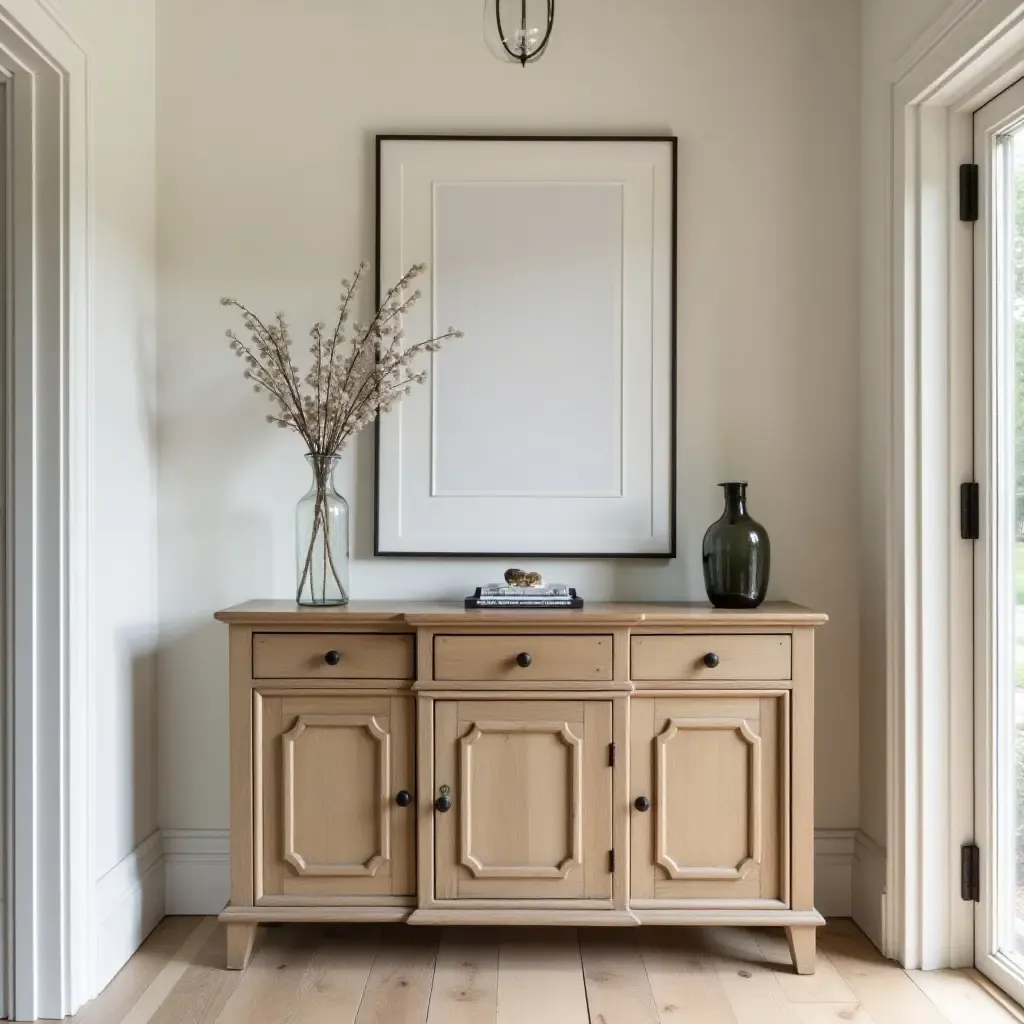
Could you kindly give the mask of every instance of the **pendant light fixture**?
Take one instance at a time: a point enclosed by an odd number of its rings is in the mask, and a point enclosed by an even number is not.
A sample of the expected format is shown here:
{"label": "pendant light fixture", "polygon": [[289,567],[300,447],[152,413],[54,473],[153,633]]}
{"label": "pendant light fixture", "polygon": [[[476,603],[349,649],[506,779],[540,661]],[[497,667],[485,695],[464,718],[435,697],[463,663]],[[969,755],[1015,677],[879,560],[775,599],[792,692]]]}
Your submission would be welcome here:
{"label": "pendant light fixture", "polygon": [[555,9],[555,0],[486,0],[484,18],[484,36],[490,50],[500,60],[525,66],[539,59],[545,51],[552,32]]}

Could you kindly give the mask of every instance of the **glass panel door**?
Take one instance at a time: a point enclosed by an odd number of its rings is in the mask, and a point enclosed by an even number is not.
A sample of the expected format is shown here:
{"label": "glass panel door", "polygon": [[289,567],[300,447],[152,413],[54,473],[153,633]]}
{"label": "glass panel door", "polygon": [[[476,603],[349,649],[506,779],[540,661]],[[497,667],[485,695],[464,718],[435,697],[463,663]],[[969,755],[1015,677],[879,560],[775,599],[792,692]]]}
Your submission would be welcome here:
{"label": "glass panel door", "polygon": [[980,170],[981,214],[975,232],[976,401],[975,454],[981,501],[981,535],[976,551],[976,735],[977,841],[980,852],[980,903],[976,923],[976,961],[979,968],[1018,1001],[1024,1001],[1024,81],[1001,94],[975,114],[975,155]]}

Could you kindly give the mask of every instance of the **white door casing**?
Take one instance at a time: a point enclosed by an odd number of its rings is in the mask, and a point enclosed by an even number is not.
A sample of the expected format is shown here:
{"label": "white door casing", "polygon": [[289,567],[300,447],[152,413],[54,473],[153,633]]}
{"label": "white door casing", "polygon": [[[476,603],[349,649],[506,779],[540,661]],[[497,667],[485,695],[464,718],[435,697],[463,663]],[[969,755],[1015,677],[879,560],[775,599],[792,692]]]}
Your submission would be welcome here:
{"label": "white door casing", "polygon": [[1013,276],[1016,196],[1013,145],[1000,145],[999,138],[1024,122],[1024,84],[1022,80],[997,96],[975,114],[975,159],[979,169],[979,219],[975,229],[975,461],[980,493],[981,523],[975,570],[976,641],[975,646],[975,716],[976,841],[980,850],[980,897],[975,925],[975,966],[1019,1002],[1024,1001],[1024,980],[1020,968],[1002,950],[1014,947],[1013,916],[1006,913],[1015,888],[1012,832],[1017,820],[1013,779],[1015,711],[1013,690],[1008,684],[1015,665],[1014,579],[1015,515],[1015,367],[1013,307],[1015,295]]}
{"label": "white door casing", "polygon": [[7,415],[9,430],[5,484],[7,566],[5,581],[6,676],[7,838],[8,1011],[15,1020],[65,1016],[93,995],[91,833],[91,661],[89,621],[89,342],[89,216],[86,54],[50,5],[39,0],[5,0],[0,6],[0,64],[9,76],[8,290]]}
{"label": "white door casing", "polygon": [[972,308],[973,231],[958,220],[958,164],[972,160],[972,113],[1021,75],[1024,51],[1024,9],[1019,0],[962,0],[952,5],[892,71],[892,194],[886,214],[891,242],[888,307],[890,313],[888,439],[886,626],[888,671],[886,688],[887,812],[886,886],[882,901],[884,951],[908,967],[966,966],[974,961],[974,907],[960,899],[960,846],[974,838],[973,725],[973,546],[959,537],[958,486],[973,477]]}
{"label": "white door casing", "polygon": [[[7,75],[0,78],[0,196],[4,197],[0,205],[0,323],[0,480],[7,479],[7,379],[9,259],[6,242],[8,235],[9,214],[8,167],[9,155],[7,135],[9,122],[8,102],[10,97]],[[0,730],[0,988],[0,1018],[6,1016],[7,999],[8,953],[6,934],[8,929],[7,908],[9,858],[7,852],[9,825],[7,820],[8,794],[7,736]],[[0,576],[6,580],[7,573],[6,529],[8,496],[5,489],[0,495]],[[7,713],[7,629],[0,629],[0,707]],[[6,591],[0,594],[0,622],[6,622]]]}

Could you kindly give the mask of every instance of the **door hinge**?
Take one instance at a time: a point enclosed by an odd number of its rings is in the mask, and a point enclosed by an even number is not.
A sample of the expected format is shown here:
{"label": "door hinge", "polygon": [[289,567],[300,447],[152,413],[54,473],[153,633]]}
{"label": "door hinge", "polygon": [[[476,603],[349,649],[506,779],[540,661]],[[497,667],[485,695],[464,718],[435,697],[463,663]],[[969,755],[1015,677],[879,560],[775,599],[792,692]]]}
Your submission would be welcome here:
{"label": "door hinge", "polygon": [[964,222],[975,222],[979,220],[980,204],[979,181],[979,169],[977,164],[967,163],[959,165],[959,219]]}
{"label": "door hinge", "polygon": [[961,512],[961,535],[962,539],[978,540],[980,536],[980,494],[979,485],[975,482],[962,483],[960,496]]}
{"label": "door hinge", "polygon": [[614,849],[609,850],[608,859],[608,866],[609,873],[614,873],[615,869],[615,853]]}
{"label": "door hinge", "polygon": [[616,761],[616,746],[614,742],[609,744],[608,763],[609,767],[615,767]]}
{"label": "door hinge", "polygon": [[980,902],[980,851],[978,846],[974,844],[964,844],[961,849],[961,899],[970,902]]}

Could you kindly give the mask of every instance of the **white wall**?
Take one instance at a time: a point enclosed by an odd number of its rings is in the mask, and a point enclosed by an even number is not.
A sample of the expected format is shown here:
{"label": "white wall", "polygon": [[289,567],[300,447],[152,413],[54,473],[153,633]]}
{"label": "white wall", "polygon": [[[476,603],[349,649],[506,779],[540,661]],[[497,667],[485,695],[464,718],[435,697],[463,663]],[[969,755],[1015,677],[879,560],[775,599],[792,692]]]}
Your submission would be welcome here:
{"label": "white wall", "polygon": [[156,695],[155,659],[157,614],[155,375],[155,0],[64,0],[58,5],[89,54],[93,260],[91,271],[93,348],[93,519],[95,524],[93,605],[95,772],[94,864],[97,882],[98,968],[101,983],[117,970],[162,912],[162,884],[152,884],[160,865],[151,855],[152,840],[141,852],[137,849],[158,827]]}
{"label": "white wall", "polygon": [[860,836],[857,840],[852,882],[853,916],[878,946],[883,946],[883,896],[886,881],[887,803],[886,762],[886,510],[891,349],[888,304],[891,240],[888,217],[892,186],[892,87],[898,62],[952,4],[949,0],[862,0],[861,192],[862,196],[861,256],[860,473],[861,477],[860,520],[860,648],[861,652],[860,727]]}
{"label": "white wall", "polygon": [[891,205],[892,172],[891,88],[897,63],[952,3],[948,0],[863,0],[862,107],[862,343],[861,368],[861,699],[860,703],[861,827],[878,845],[886,842],[885,674],[886,670],[885,601],[885,505],[888,446],[888,398],[891,387],[889,336],[886,305],[891,245],[886,211]]}
{"label": "white wall", "polygon": [[[308,485],[299,443],[264,424],[262,402],[245,387],[221,336],[232,321],[216,300],[229,293],[304,325],[332,310],[338,279],[373,251],[373,133],[380,131],[672,132],[680,137],[679,412],[679,558],[672,563],[554,562],[535,567],[575,583],[588,598],[703,598],[699,559],[700,537],[719,511],[718,479],[749,477],[752,511],[769,527],[773,545],[772,596],[802,601],[831,614],[819,642],[817,826],[851,827],[858,823],[859,548],[858,447],[860,5],[854,0],[658,0],[624,6],[620,0],[562,0],[550,53],[527,71],[497,63],[482,44],[479,5],[456,0],[161,0],[157,15],[160,521],[159,525],[161,822],[173,830],[220,830],[228,821],[226,633],[210,619],[216,608],[252,597],[292,596],[293,504]],[[354,505],[355,597],[458,597],[507,566],[503,563],[372,559],[372,437],[366,435],[345,459],[340,485]]]}

